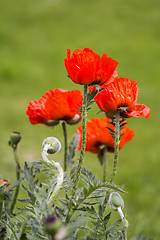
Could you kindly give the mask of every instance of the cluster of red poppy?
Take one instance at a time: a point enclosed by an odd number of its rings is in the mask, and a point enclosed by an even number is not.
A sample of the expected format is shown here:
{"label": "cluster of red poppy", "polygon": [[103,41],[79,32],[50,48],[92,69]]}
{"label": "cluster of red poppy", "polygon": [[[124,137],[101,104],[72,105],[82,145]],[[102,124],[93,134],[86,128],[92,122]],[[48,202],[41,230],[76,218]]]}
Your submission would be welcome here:
{"label": "cluster of red poppy", "polygon": [[[99,84],[102,89],[95,97],[95,101],[100,109],[106,113],[110,113],[114,115],[117,110],[119,111],[122,118],[138,117],[144,116],[142,117],[148,118],[150,114],[150,110],[145,104],[137,104],[138,89],[137,82],[126,78],[118,78],[117,68],[118,62],[109,57],[106,53],[101,57],[96,53],[88,48],[84,48],[83,50],[77,49],[71,54],[70,50],[67,50],[67,56],[64,61],[66,69],[71,80],[76,84],[87,85]],[[31,124],[39,124],[39,123],[51,126],[56,125],[61,120],[65,121],[69,124],[74,124],[79,122],[81,118],[80,107],[82,104],[82,95],[79,90],[69,91],[61,89],[55,89],[47,92],[43,95],[39,101],[31,101],[26,112],[29,117]],[[107,118],[94,118],[87,122],[87,135],[86,150],[96,153],[100,153],[103,145],[107,146],[109,151],[114,151],[114,142],[107,128]],[[123,133],[125,133],[121,139],[120,144],[120,150],[124,145],[124,144],[133,138],[134,134],[133,130],[126,127],[123,128]],[[82,132],[82,125],[76,130],[79,134],[79,150],[81,146]],[[94,89],[91,85],[90,92]]]}

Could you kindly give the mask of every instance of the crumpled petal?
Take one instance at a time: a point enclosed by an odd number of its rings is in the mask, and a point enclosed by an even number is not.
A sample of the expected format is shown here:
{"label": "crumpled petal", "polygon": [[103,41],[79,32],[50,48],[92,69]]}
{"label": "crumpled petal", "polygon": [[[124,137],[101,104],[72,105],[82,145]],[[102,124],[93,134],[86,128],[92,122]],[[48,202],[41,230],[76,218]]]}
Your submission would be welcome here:
{"label": "crumpled petal", "polygon": [[124,112],[124,116],[127,118],[134,117],[142,117],[149,118],[150,114],[150,108],[143,104],[135,104],[130,110],[125,113]]}
{"label": "crumpled petal", "polygon": [[71,56],[71,52],[69,48],[67,51],[67,56],[64,60],[65,66],[69,76],[74,83],[84,85],[88,85],[96,83],[101,85],[102,84],[108,81],[113,74],[115,70],[118,63],[117,61],[112,59],[113,58],[108,57],[108,54],[103,54],[102,58],[95,52],[88,48],[84,48],[83,50],[81,49],[75,49]]}
{"label": "crumpled petal", "polygon": [[[93,118],[86,122],[86,145],[85,150],[94,153],[98,154],[101,153],[102,150],[103,152],[102,148],[107,147],[107,150],[110,152],[114,152],[114,141],[109,131],[106,127],[112,128],[114,131],[115,129],[112,125],[107,122],[111,121],[107,118]],[[133,139],[134,135],[134,131],[125,125],[121,131],[120,134],[125,134],[121,137],[120,141],[119,148],[121,150],[125,144],[129,141]],[[76,134],[78,131],[79,136],[78,147],[76,150],[80,150],[81,149],[82,141],[82,125],[76,130]]]}
{"label": "crumpled petal", "polygon": [[62,89],[58,89],[50,90],[45,93],[41,98],[39,101],[31,101],[28,105],[28,107],[26,113],[29,117],[30,122],[34,125],[37,124],[43,124],[50,125],[46,123],[48,122],[46,121],[57,120],[69,120],[74,119],[74,117],[81,114],[79,110],[81,105],[82,105],[82,97],[83,97],[80,91],[76,90],[70,91]]}

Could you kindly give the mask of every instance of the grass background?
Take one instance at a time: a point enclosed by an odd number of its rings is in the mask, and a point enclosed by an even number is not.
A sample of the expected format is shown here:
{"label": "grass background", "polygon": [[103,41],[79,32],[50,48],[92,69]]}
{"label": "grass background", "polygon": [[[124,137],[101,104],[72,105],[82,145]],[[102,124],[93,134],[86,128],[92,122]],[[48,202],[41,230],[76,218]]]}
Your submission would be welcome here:
{"label": "grass background", "polygon": [[[160,239],[160,179],[159,175],[160,167],[160,150],[159,131],[160,108],[159,101],[160,85],[159,81],[160,71],[160,30],[159,26],[160,20],[160,0],[154,0],[98,0],[0,0],[0,151],[1,175],[12,183],[15,179],[14,164],[12,150],[7,144],[11,130],[21,131],[22,140],[19,146],[19,153],[22,165],[25,160],[33,161],[41,159],[42,141],[48,136],[56,136],[63,143],[61,126],[57,126],[53,129],[40,125],[32,126],[25,113],[28,103],[32,100],[38,100],[48,89],[61,88],[71,90],[77,88],[82,90],[81,86],[74,84],[67,76],[63,60],[66,56],[67,47],[71,49],[89,47],[101,55],[106,52],[119,62],[118,69],[119,77],[127,77],[137,81],[140,89],[137,102],[147,104],[151,109],[151,115],[149,119],[139,118],[128,119],[128,124],[135,132],[135,137],[133,141],[128,143],[120,153],[119,170],[115,181],[120,185],[125,184],[125,188],[128,193],[124,196],[125,204],[125,211],[130,224],[128,231],[128,239],[141,231],[156,240]],[[100,179],[103,172],[95,154],[86,153],[85,163]],[[95,104],[89,114],[88,118],[94,117],[97,110]],[[68,128],[70,139],[77,126],[72,126]],[[109,154],[109,171],[112,165],[113,155]],[[54,159],[63,159],[63,150]]]}

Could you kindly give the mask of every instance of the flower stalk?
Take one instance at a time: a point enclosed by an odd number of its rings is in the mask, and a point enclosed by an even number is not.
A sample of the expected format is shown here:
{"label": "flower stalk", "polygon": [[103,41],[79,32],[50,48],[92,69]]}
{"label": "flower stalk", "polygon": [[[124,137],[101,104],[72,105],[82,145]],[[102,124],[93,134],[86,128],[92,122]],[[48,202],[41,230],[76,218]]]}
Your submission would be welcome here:
{"label": "flower stalk", "polygon": [[106,146],[103,150],[103,166],[104,164],[103,169],[103,182],[106,182],[107,172],[107,148]]}
{"label": "flower stalk", "polygon": [[115,115],[115,137],[114,142],[115,140],[114,155],[114,160],[113,167],[110,179],[110,180],[111,185],[114,181],[117,170],[117,165],[119,157],[119,150],[120,134],[120,114],[118,110],[117,111]]}
{"label": "flower stalk", "polygon": [[[17,147],[13,148],[15,162],[16,164],[16,180],[18,181],[20,179],[20,175],[21,171],[20,165],[17,153]],[[19,191],[20,183],[18,183],[15,190],[14,195],[10,208],[10,213],[12,214],[14,210],[15,206]]]}
{"label": "flower stalk", "polygon": [[117,207],[119,208],[117,209],[122,221],[123,229],[122,231],[123,235],[123,239],[126,240],[127,240],[127,238],[126,225],[124,219],[125,219],[124,216],[123,212],[121,207]]}
{"label": "flower stalk", "polygon": [[75,178],[72,194],[72,198],[76,197],[75,196],[78,184],[80,175],[81,174],[81,170],[84,157],[85,152],[86,140],[86,126],[87,110],[87,85],[84,85],[83,88],[83,97],[82,114],[82,144],[80,153],[78,166],[77,170],[76,179]]}
{"label": "flower stalk", "polygon": [[66,224],[69,223],[70,220],[73,213],[72,212],[72,201],[75,197],[76,192],[79,180],[80,175],[85,152],[86,140],[86,127],[87,109],[87,85],[84,85],[83,88],[83,97],[82,114],[82,144],[80,153],[78,166],[76,175],[76,179],[74,180],[71,199],[70,198],[70,203],[68,207],[68,214],[67,214],[65,222]]}
{"label": "flower stalk", "polygon": [[62,124],[64,139],[64,172],[66,172],[68,168],[68,164],[67,153],[68,149],[67,134],[66,124],[63,120]]}

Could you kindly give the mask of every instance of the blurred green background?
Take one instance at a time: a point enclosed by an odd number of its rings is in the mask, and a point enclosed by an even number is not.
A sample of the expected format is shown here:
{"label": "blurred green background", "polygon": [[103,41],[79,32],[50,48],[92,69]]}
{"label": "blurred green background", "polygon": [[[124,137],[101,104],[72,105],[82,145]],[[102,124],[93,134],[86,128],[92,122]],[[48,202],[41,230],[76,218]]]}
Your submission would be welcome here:
{"label": "blurred green background", "polygon": [[[88,47],[100,54],[107,53],[119,62],[118,69],[119,77],[126,77],[138,81],[139,92],[138,103],[143,103],[151,107],[151,115],[149,119],[139,118],[128,119],[128,126],[135,131],[135,138],[121,150],[118,173],[116,179],[117,185],[125,185],[125,189],[128,193],[124,196],[125,204],[125,212],[129,221],[128,238],[142,231],[154,239],[160,239],[160,145],[159,137],[160,113],[159,101],[160,85],[159,81],[160,69],[160,1],[154,0],[69,0],[0,0],[0,147],[1,175],[13,184],[15,177],[14,162],[11,149],[8,145],[9,136],[12,130],[21,131],[22,139],[18,150],[22,165],[25,160],[34,161],[41,159],[41,144],[45,137],[52,136],[58,137],[64,147],[61,126],[57,126],[52,129],[42,125],[31,126],[25,112],[28,104],[32,100],[38,100],[48,89],[61,88],[71,90],[77,88],[82,90],[82,86],[76,85],[68,78],[64,65],[64,60],[67,48],[73,49]],[[100,178],[102,177],[102,169],[95,154],[86,153],[85,164],[90,169]],[[96,117],[95,113],[97,109],[95,103],[87,118]],[[77,126],[68,126],[70,140]],[[63,150],[54,158],[61,161],[63,157]],[[109,170],[112,165],[113,155],[109,154]]]}

